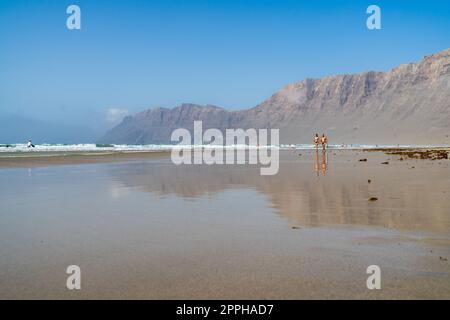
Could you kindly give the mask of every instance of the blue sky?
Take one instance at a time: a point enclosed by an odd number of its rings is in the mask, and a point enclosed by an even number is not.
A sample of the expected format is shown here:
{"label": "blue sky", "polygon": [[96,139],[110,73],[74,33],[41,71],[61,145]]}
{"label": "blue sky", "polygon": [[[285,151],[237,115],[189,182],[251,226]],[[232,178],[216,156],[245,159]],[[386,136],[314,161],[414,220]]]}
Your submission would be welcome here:
{"label": "blue sky", "polygon": [[[107,111],[113,108],[127,110],[132,113],[154,106],[172,107],[184,102],[219,105],[228,108],[245,108],[255,106],[286,84],[310,77],[375,70],[386,70],[399,64],[417,61],[425,55],[450,47],[450,1],[267,1],[263,0],[155,1],[133,0],[83,1],[0,0],[0,115],[15,114],[54,122],[105,127]],[[371,4],[380,5],[382,12],[382,30],[369,31],[366,27],[366,8]],[[81,30],[67,30],[66,25],[66,7],[75,3],[81,7]]]}

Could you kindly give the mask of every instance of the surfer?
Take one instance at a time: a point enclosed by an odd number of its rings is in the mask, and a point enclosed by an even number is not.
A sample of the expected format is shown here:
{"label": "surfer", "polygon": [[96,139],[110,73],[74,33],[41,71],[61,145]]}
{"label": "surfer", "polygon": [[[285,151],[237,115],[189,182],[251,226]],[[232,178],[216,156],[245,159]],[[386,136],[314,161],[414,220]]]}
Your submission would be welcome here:
{"label": "surfer", "polygon": [[30,148],[30,147],[34,148],[35,146],[30,139],[29,141],[28,139],[27,147]]}

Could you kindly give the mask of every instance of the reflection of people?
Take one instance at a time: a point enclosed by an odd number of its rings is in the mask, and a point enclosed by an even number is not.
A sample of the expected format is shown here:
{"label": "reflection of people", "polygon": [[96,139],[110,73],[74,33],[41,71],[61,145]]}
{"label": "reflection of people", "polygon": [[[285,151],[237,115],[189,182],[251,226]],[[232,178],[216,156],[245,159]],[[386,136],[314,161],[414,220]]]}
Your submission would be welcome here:
{"label": "reflection of people", "polygon": [[35,147],[34,143],[33,145],[31,140],[29,140],[27,144],[27,147],[30,148],[30,147],[34,148]]}
{"label": "reflection of people", "polygon": [[319,137],[317,133],[316,133],[314,139],[314,143],[317,150],[319,143]]}
{"label": "reflection of people", "polygon": [[322,153],[322,160],[320,164],[319,157],[319,152],[320,151],[316,150],[315,154],[314,169],[315,173],[316,171],[317,176],[319,176],[320,168],[321,170],[323,175],[325,176],[327,171],[327,167],[328,163],[327,154],[326,150],[323,150]]}
{"label": "reflection of people", "polygon": [[327,147],[328,139],[325,135],[326,134],[322,134],[321,141],[322,147],[324,151]]}
{"label": "reflection of people", "polygon": [[316,149],[315,155],[314,168],[314,169],[316,173],[318,177],[319,175],[319,159],[318,150]]}
{"label": "reflection of people", "polygon": [[325,149],[322,152],[322,174],[325,175],[326,175],[327,167],[327,153]]}

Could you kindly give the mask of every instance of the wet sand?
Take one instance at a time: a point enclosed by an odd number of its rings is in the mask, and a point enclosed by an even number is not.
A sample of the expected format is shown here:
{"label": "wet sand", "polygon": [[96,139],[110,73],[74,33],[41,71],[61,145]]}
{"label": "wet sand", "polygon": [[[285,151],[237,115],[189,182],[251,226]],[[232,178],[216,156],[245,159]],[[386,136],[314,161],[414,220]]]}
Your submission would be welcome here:
{"label": "wet sand", "polygon": [[7,168],[24,167],[28,168],[59,165],[89,164],[132,161],[136,161],[149,158],[166,156],[171,153],[168,151],[136,151],[132,152],[118,151],[97,151],[85,152],[74,151],[70,152],[26,152],[22,153],[12,152],[7,153],[7,152],[0,153],[0,168]]}
{"label": "wet sand", "polygon": [[[260,176],[258,165],[173,165],[168,154],[119,158],[103,155],[108,160],[90,164],[63,161],[64,167],[39,162],[36,166],[24,161],[19,168],[0,168],[0,299],[42,298],[71,299],[318,299],[422,299],[427,298],[450,299],[450,160],[400,159],[401,155],[374,152],[329,150],[325,156],[321,151],[291,150],[281,152],[280,171],[276,176]],[[66,290],[66,267],[72,264],[80,265],[82,272],[82,291]],[[373,264],[381,266],[382,290],[366,289],[366,268]]]}

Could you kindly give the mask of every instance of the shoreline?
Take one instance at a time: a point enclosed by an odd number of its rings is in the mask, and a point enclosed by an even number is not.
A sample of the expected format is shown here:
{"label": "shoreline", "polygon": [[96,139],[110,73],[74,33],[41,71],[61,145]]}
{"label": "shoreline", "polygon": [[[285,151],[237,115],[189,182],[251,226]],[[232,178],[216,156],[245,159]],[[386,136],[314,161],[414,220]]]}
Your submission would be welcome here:
{"label": "shoreline", "polygon": [[10,153],[0,154],[0,169],[31,167],[40,167],[62,165],[70,165],[87,164],[104,163],[128,161],[144,159],[150,159],[167,156],[171,151],[71,151],[69,152],[43,152],[23,153],[19,154],[15,153]]}
{"label": "shoreline", "polygon": [[[88,164],[118,162],[138,160],[169,156],[172,150],[134,150],[130,151],[116,150],[102,150],[100,151],[41,151],[19,152],[4,152],[0,153],[0,169],[28,167],[38,167],[60,165],[69,165]],[[406,158],[426,160],[436,160],[447,159],[450,152],[450,147],[407,147],[389,148],[381,147],[379,148],[338,149],[330,148],[326,150],[330,152],[382,152],[388,155],[394,155],[405,156]],[[297,148],[280,148],[280,152],[301,151],[312,152],[316,150],[322,151],[322,148],[299,149]]]}

